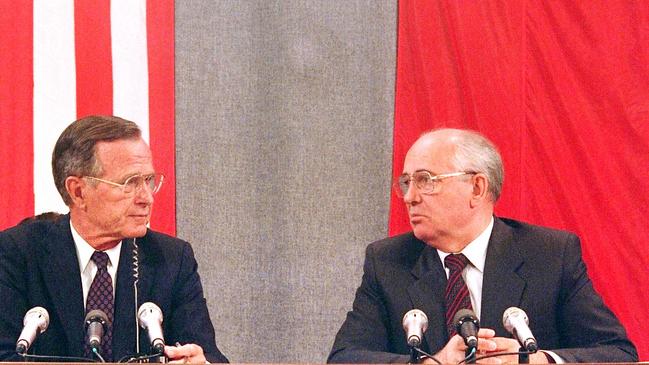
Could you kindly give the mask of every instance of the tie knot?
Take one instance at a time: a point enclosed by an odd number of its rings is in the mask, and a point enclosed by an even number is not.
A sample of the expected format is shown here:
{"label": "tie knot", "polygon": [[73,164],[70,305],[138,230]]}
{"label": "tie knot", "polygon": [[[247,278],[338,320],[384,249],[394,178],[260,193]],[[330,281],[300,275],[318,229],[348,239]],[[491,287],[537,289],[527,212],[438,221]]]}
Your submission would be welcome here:
{"label": "tie knot", "polygon": [[451,254],[446,256],[444,263],[447,268],[452,271],[462,271],[466,266],[469,262],[468,258],[462,254]]}
{"label": "tie knot", "polygon": [[96,265],[98,269],[106,269],[109,261],[109,257],[105,252],[101,251],[95,251],[91,257],[91,259]]}

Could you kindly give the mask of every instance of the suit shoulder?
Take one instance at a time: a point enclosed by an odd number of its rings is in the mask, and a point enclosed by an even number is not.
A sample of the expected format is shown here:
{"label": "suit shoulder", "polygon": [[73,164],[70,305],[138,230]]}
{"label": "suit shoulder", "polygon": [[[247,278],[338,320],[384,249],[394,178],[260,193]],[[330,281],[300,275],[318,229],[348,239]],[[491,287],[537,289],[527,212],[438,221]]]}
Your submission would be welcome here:
{"label": "suit shoulder", "polygon": [[189,242],[176,237],[171,236],[167,234],[148,229],[146,235],[139,240],[144,243],[140,248],[151,253],[155,252],[156,254],[161,255],[170,259],[178,259],[188,255],[193,256],[193,250]]}
{"label": "suit shoulder", "polygon": [[558,249],[567,245],[579,245],[579,239],[577,235],[571,232],[553,228],[541,226],[506,218],[499,218],[511,231],[515,240],[521,245],[532,246],[541,249],[553,248]]}
{"label": "suit shoulder", "polygon": [[43,240],[55,226],[55,223],[51,221],[34,221],[28,223],[20,224],[0,232],[0,246],[5,247],[9,245],[18,248],[25,248],[39,246]]}
{"label": "suit shoulder", "polygon": [[191,245],[187,241],[164,233],[148,229],[146,234],[143,238],[150,241],[166,247],[182,247],[186,245]]}
{"label": "suit shoulder", "polygon": [[366,254],[367,256],[379,261],[388,261],[396,263],[414,263],[420,255],[422,250],[426,247],[425,243],[417,239],[411,231],[403,234],[373,242],[367,246]]}

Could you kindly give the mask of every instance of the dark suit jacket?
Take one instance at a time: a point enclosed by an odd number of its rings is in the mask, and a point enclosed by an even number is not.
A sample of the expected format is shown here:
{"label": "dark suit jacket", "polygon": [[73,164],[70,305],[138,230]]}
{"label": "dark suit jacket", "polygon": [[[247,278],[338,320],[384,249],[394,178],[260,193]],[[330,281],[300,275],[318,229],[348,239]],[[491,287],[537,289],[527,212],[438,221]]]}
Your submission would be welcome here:
{"label": "dark suit jacket", "polygon": [[[48,329],[36,339],[29,352],[34,354],[83,357],[84,330],[84,319],[85,315],[79,266],[75,248],[69,225],[69,215],[54,222],[39,221],[15,227],[0,233],[0,360],[17,360],[15,353],[15,343],[22,329],[23,316],[33,306],[42,306],[49,312],[50,322]],[[206,358],[211,362],[228,362],[215,344],[214,331],[205,301],[193,251],[187,242],[149,230],[145,236],[136,240],[139,251],[138,305],[149,301],[158,305],[162,309],[165,340],[168,344],[181,343],[195,343],[203,348]],[[113,335],[113,361],[136,352],[136,327],[134,294],[133,259],[134,245],[132,239],[123,239],[116,282]],[[140,352],[149,352],[148,337],[143,329],[140,335]]]}
{"label": "dark suit jacket", "polygon": [[[510,306],[520,307],[528,314],[531,328],[541,349],[552,350],[568,362],[637,362],[637,351],[613,313],[607,308],[593,288],[582,259],[579,239],[570,233],[534,226],[511,220],[496,218],[488,246],[484,272],[481,308],[481,327],[494,329],[497,336],[511,337],[502,325],[502,313]],[[445,326],[445,299],[446,275],[436,250],[409,233],[373,243],[367,247],[362,283],[357,291],[353,306],[337,335],[328,361],[338,363],[372,363],[407,362],[409,350],[402,325],[403,316],[409,309],[418,308],[428,315],[429,323],[422,350],[435,354],[449,341]]]}

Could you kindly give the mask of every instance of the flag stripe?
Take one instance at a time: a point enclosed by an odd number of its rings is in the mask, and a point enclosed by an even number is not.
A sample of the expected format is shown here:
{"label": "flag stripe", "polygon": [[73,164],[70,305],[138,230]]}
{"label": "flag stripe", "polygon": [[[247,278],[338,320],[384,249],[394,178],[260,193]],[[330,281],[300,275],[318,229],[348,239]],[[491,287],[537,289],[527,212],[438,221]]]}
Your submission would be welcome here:
{"label": "flag stripe", "polygon": [[174,121],[174,0],[158,0],[147,5],[147,16],[149,75],[149,98],[151,147],[156,168],[165,174],[166,178],[163,189],[157,194],[151,224],[152,228],[175,235],[176,231],[175,222],[175,144]]}
{"label": "flag stripe", "polygon": [[34,32],[34,68],[34,101],[33,114],[34,132],[34,178],[35,214],[47,211],[68,212],[67,208],[63,203],[54,185],[51,170],[51,154],[57,138],[69,123],[76,119],[76,74],[74,44],[74,4],[72,0],[51,1],[47,0],[35,0],[33,16]]}
{"label": "flag stripe", "polygon": [[142,130],[144,139],[149,141],[149,106],[148,83],[146,9],[146,0],[113,0],[111,3],[112,41],[113,89],[113,114],[136,122]]}
{"label": "flag stripe", "polygon": [[[143,131],[143,137],[151,144],[157,169],[166,175],[165,187],[156,198],[156,206],[151,226],[166,233],[175,234],[174,117],[174,51],[173,47],[174,3],[170,0],[153,1],[148,10],[146,0],[57,0],[35,0],[31,2],[0,2],[0,81],[0,120],[3,124],[0,134],[0,183],[4,191],[9,191],[0,202],[0,229],[10,227],[25,217],[47,211],[68,212],[53,182],[51,167],[51,153],[58,135],[73,121],[88,114],[113,114],[135,121]],[[152,127],[156,129],[153,141],[149,131]],[[149,112],[154,116],[154,122],[149,121]]]}
{"label": "flag stripe", "polygon": [[77,117],[83,117],[88,115],[103,114],[111,115],[113,111],[111,42],[110,0],[74,0],[74,24],[76,69]]}
{"label": "flag stripe", "polygon": [[34,205],[33,184],[33,145],[32,138],[33,78],[32,69],[33,61],[32,44],[33,10],[32,3],[28,1],[18,2],[0,1],[0,123],[0,186],[3,197],[0,201],[0,229],[15,224],[23,218],[33,214]]}

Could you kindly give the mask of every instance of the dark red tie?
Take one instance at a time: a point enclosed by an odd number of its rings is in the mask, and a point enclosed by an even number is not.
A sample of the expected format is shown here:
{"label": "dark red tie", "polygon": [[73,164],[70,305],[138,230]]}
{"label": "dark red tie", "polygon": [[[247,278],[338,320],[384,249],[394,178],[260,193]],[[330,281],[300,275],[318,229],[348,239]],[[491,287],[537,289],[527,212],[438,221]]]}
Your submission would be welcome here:
{"label": "dark red tie", "polygon": [[[112,334],[113,312],[113,292],[112,279],[107,270],[107,265],[109,261],[109,257],[105,252],[99,251],[95,251],[90,259],[97,265],[97,271],[88,293],[86,305],[86,314],[92,310],[97,309],[102,310],[107,315],[108,321],[102,339],[102,350],[101,355],[107,361],[112,360]],[[92,357],[87,343],[85,349],[87,357]]]}
{"label": "dark red tie", "polygon": [[450,254],[445,258],[444,263],[449,270],[449,276],[445,293],[446,305],[446,322],[449,338],[456,334],[453,318],[458,310],[463,309],[472,309],[468,288],[461,274],[463,270],[470,261],[462,254]]}

